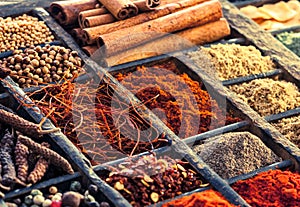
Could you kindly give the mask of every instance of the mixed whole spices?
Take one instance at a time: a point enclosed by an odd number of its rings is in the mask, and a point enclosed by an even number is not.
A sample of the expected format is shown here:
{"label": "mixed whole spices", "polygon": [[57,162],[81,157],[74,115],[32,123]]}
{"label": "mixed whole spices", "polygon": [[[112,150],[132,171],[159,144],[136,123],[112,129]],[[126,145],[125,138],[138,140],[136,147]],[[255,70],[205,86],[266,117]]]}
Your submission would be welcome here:
{"label": "mixed whole spices", "polygon": [[257,74],[265,72],[276,69],[275,65],[272,61],[269,56],[262,56],[261,52],[253,46],[245,46],[234,44],[216,44],[209,47],[202,47],[197,51],[187,52],[188,57],[194,61],[196,65],[201,66],[203,59],[203,53],[213,62],[214,67],[217,71],[207,71],[210,75],[210,73],[214,74],[217,73],[218,78],[221,80],[226,80],[249,75],[253,74]]}
{"label": "mixed whole spices", "polygon": [[298,32],[282,32],[284,33],[280,33],[275,36],[278,40],[284,44],[284,45],[298,56],[300,57],[299,42],[300,44],[300,33]]}
{"label": "mixed whole spices", "polygon": [[137,105],[129,104],[114,94],[114,91],[109,83],[102,82],[97,84],[93,80],[86,83],[73,83],[70,81],[65,81],[61,84],[50,84],[29,95],[44,114],[48,116],[56,127],[60,128],[67,137],[91,160],[92,164],[102,163],[147,151],[167,145],[168,141],[162,132],[161,135],[155,128],[136,111]]}
{"label": "mixed whole spices", "polygon": [[97,186],[93,184],[88,185],[90,186],[85,187],[78,181],[71,181],[70,185],[69,183],[67,187],[63,185],[62,186],[58,185],[58,186],[54,185],[42,190],[36,189],[31,190],[30,194],[17,198],[11,199],[5,203],[9,207],[27,207],[31,206],[36,207],[60,207],[64,206],[75,207],[110,207],[110,204],[104,201],[100,202],[97,201],[100,193]]}
{"label": "mixed whole spices", "polygon": [[296,85],[293,83],[282,80],[275,80],[268,78],[263,79],[256,79],[249,82],[236,85],[229,86],[230,89],[236,93],[239,98],[240,98],[252,108],[256,111],[262,116],[268,116],[273,114],[277,114],[288,110],[296,108],[300,106],[300,93]]}
{"label": "mixed whole spices", "polygon": [[116,74],[115,76],[121,83],[123,85],[133,93],[151,110],[177,135],[182,138],[184,138],[208,131],[219,127],[239,121],[240,119],[233,116],[229,111],[228,113],[219,107],[217,101],[211,98],[208,91],[204,90],[205,85],[203,83],[192,80],[186,73],[180,74],[174,61],[166,61],[150,67],[142,66],[137,67],[136,71],[126,74]]}
{"label": "mixed whole spices", "polygon": [[288,117],[290,118],[284,118],[272,123],[271,124],[282,134],[293,143],[299,147],[300,149],[300,115],[296,115],[298,116]]}
{"label": "mixed whole spices", "polygon": [[[30,184],[36,183],[45,177],[52,177],[56,176],[63,171],[73,175],[74,172],[72,167],[67,160],[57,153],[50,149],[50,144],[43,140],[41,144],[36,142],[27,136],[21,134],[22,131],[26,134],[35,134],[35,136],[52,132],[52,130],[46,131],[40,130],[39,126],[20,117],[9,109],[1,105],[0,114],[1,137],[0,144],[0,172],[2,171],[0,178],[1,182],[0,186],[0,197],[4,198],[4,194],[1,191],[9,191],[22,186],[24,187]],[[50,165],[56,166],[56,168],[50,168]]]}
{"label": "mixed whole spices", "polygon": [[202,159],[205,162],[217,173],[223,178],[226,179],[248,173],[255,170],[268,165],[269,165],[282,160],[278,156],[261,141],[260,138],[254,135],[249,132],[231,132],[207,139],[203,144],[199,145],[193,147],[193,149]]}
{"label": "mixed whole spices", "polygon": [[76,78],[80,74],[84,72],[84,70],[82,67],[82,61],[77,52],[66,48],[62,46],[51,45],[47,45],[43,46],[31,46],[23,51],[21,50],[14,50],[12,56],[0,60],[0,64],[4,67],[10,69],[10,75],[21,87],[25,87],[36,86],[42,84],[53,82],[58,82],[62,80],[68,79],[72,79]]}
{"label": "mixed whole spices", "polygon": [[218,192],[210,189],[202,192],[194,193],[190,195],[171,201],[162,205],[162,207],[217,207],[232,207],[236,206],[230,203]]}
{"label": "mixed whole spices", "polygon": [[265,4],[263,6],[257,7],[250,5],[247,6],[240,9],[240,11],[250,18],[252,19],[264,29],[267,30],[274,30],[281,29],[287,27],[296,26],[300,24],[300,5],[299,1],[295,0],[292,0],[288,1],[280,1],[275,3]]}
{"label": "mixed whole spices", "polygon": [[209,185],[201,176],[192,169],[188,162],[183,161],[171,158],[168,156],[159,157],[154,154],[144,156],[140,157],[135,160],[129,160],[122,163],[117,166],[107,166],[108,172],[99,171],[98,173],[100,177],[117,190],[130,202],[130,204],[136,207],[149,205],[168,199],[173,198],[178,195],[198,188],[205,187]]}
{"label": "mixed whole spices", "polygon": [[293,207],[300,206],[300,176],[298,172],[294,173],[290,171],[271,170],[266,172],[261,173],[252,178],[246,180],[242,180],[237,182],[232,185],[233,189],[239,193],[245,200],[250,205],[254,207],[265,207],[269,206],[284,207]]}
{"label": "mixed whole spices", "polygon": [[23,48],[48,42],[51,42],[55,39],[50,30],[43,21],[39,21],[38,18],[23,14],[22,16],[14,17],[15,18],[10,17],[4,18],[0,17],[0,52],[4,52],[10,50],[15,50],[19,48]]}

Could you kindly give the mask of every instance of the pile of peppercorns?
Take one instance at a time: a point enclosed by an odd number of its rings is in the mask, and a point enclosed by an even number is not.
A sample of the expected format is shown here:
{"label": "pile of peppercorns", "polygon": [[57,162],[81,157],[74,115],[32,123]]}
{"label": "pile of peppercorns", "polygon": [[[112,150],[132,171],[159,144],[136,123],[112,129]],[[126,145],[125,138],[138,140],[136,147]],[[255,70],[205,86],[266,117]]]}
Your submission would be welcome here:
{"label": "pile of peppercorns", "polygon": [[7,206],[12,207],[19,207],[17,206],[24,207],[80,207],[110,207],[110,204],[106,202],[98,202],[95,198],[99,192],[97,186],[92,184],[88,186],[87,190],[83,189],[81,183],[78,181],[72,181],[70,185],[69,191],[68,191],[62,193],[56,186],[49,187],[48,192],[43,193],[43,192],[37,189],[33,189],[29,195],[27,195],[22,199],[17,198],[10,202],[6,202]]}
{"label": "pile of peppercorns", "polygon": [[32,46],[24,50],[17,50],[13,51],[13,56],[7,57],[0,61],[0,65],[10,69],[10,75],[22,88],[25,87],[36,86],[42,84],[53,82],[57,82],[61,80],[76,78],[79,74],[84,72],[82,65],[82,61],[77,52],[66,48],[62,46],[52,45],[53,46],[47,45],[43,47],[39,46]]}

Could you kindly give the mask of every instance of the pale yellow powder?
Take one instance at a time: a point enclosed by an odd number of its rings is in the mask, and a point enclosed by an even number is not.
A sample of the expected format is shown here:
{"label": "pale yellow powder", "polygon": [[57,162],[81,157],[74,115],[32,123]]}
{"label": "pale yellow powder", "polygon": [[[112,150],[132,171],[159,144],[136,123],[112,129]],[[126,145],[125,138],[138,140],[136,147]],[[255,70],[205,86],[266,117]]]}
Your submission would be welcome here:
{"label": "pale yellow powder", "polygon": [[[257,74],[268,71],[276,69],[274,64],[271,60],[269,56],[262,56],[261,52],[252,46],[243,46],[235,44],[216,44],[218,45],[213,45],[208,48],[203,47],[197,51],[187,53],[188,57],[189,56],[199,67],[203,61],[202,53],[206,54],[208,58],[212,61],[217,71],[216,71],[220,80],[226,80],[239,77],[253,74]],[[216,73],[214,71],[206,71],[210,74]]]}
{"label": "pale yellow powder", "polygon": [[247,83],[236,85],[228,86],[231,90],[238,94],[238,97],[243,100],[262,116],[266,116],[283,112],[300,106],[300,94],[298,90],[297,86],[290,82],[274,80],[272,79],[267,78],[263,79],[259,79],[253,80]]}

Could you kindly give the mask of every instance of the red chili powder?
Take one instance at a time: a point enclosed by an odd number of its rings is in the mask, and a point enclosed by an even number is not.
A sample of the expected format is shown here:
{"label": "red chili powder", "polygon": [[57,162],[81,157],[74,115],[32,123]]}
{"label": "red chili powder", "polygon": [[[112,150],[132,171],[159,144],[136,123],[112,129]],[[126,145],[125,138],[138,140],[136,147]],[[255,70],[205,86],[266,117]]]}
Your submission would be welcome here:
{"label": "red chili powder", "polygon": [[164,207],[217,207],[234,207],[235,205],[229,203],[219,192],[212,190],[205,190],[207,191],[192,194],[188,196],[185,196],[181,198],[167,203],[161,206]]}
{"label": "red chili powder", "polygon": [[293,173],[289,171],[272,170],[265,172],[261,173],[254,177],[250,179],[238,181],[232,186],[251,206],[256,207],[300,207],[300,173]]}
{"label": "red chili powder", "polygon": [[229,124],[239,121],[241,120],[235,117],[231,114],[226,112],[226,109],[221,109],[218,105],[217,101],[211,98],[209,93],[204,89],[205,87],[203,83],[192,80],[186,73],[180,74],[174,61],[167,61],[151,67],[137,67],[136,71],[131,73],[114,75],[127,89],[128,89],[132,92],[150,109],[177,135],[182,138],[184,138],[205,132]]}

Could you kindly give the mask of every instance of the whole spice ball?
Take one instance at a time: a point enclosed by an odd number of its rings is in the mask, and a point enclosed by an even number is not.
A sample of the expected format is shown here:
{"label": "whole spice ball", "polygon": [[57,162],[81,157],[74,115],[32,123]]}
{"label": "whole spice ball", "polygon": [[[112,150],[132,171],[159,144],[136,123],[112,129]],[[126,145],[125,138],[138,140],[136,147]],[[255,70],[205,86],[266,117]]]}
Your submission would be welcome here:
{"label": "whole spice ball", "polygon": [[81,183],[77,181],[72,181],[70,187],[70,191],[76,191],[77,192],[81,190]]}
{"label": "whole spice ball", "polygon": [[62,197],[62,205],[65,206],[79,207],[81,200],[83,199],[83,195],[82,195],[78,193],[73,191],[69,191],[69,192],[64,193]]}
{"label": "whole spice ball", "polygon": [[[62,46],[54,46],[46,45],[43,47],[39,46],[27,48],[23,51],[19,50],[15,50],[12,56],[3,59],[2,66],[9,69],[9,74],[15,82],[19,83],[20,87],[28,87],[48,83],[54,81],[58,81],[62,80],[75,78],[84,72],[81,66],[81,60],[77,52],[72,51]],[[63,56],[67,59],[61,58]]]}
{"label": "whole spice ball", "polygon": [[24,47],[28,47],[32,45],[36,45],[41,44],[47,42],[51,42],[55,39],[50,30],[43,21],[39,21],[38,18],[34,17],[25,14],[14,18],[10,17],[4,18],[0,18],[0,52],[4,52],[9,50],[13,50]]}
{"label": "whole spice ball", "polygon": [[37,195],[35,196],[34,196],[33,200],[34,204],[39,205],[41,205],[45,200],[45,198],[41,195]]}

